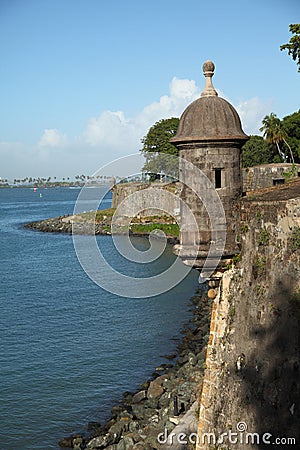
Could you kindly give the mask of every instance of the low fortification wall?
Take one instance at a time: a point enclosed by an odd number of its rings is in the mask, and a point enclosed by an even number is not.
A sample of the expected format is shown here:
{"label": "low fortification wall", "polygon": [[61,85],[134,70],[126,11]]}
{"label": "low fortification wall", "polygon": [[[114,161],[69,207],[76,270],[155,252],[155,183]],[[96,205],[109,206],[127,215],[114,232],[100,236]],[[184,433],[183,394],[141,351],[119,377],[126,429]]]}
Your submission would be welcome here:
{"label": "low fortification wall", "polygon": [[[243,191],[244,193],[269,187],[279,184],[284,184],[286,180],[283,174],[292,170],[292,164],[270,164],[253,167],[243,168]],[[130,182],[128,183],[121,183],[113,186],[112,189],[113,194],[112,207],[117,208],[127,197],[132,196],[130,204],[127,207],[130,216],[136,208],[143,210],[146,202],[140,197],[132,195],[145,189],[164,189],[168,190],[178,197],[181,190],[181,183],[165,183],[157,182],[153,183],[139,182]],[[160,209],[168,211],[173,210],[178,211],[179,207],[179,199],[169,197],[168,200],[159,199]],[[146,214],[149,215],[161,214],[161,210],[154,209]],[[294,175],[300,174],[300,165],[296,165]],[[156,196],[152,190],[153,201],[155,201]]]}
{"label": "low fortification wall", "polygon": [[[134,182],[132,183],[124,183],[115,185],[112,189],[113,194],[112,207],[116,208],[124,203],[125,199],[127,199],[126,204],[126,212],[129,217],[136,215],[136,211],[139,211],[139,215],[145,215],[149,216],[154,215],[160,215],[164,212],[169,212],[177,217],[179,213],[179,199],[181,187],[181,183],[163,183],[159,182],[155,183],[140,183]],[[169,192],[172,195],[160,195],[160,191],[161,189]],[[151,205],[153,208],[149,208],[149,199],[151,199]],[[144,195],[136,195],[137,193]],[[156,204],[159,208],[155,208]]]}
{"label": "low fortification wall", "polygon": [[[252,167],[244,168],[242,172],[243,176],[243,191],[248,192],[253,190],[257,190],[273,186],[277,184],[284,184],[286,174],[290,172],[290,175],[292,175],[293,165],[288,163],[281,163],[279,164],[268,164]],[[298,175],[300,172],[300,165],[296,165],[294,169],[294,175]]]}

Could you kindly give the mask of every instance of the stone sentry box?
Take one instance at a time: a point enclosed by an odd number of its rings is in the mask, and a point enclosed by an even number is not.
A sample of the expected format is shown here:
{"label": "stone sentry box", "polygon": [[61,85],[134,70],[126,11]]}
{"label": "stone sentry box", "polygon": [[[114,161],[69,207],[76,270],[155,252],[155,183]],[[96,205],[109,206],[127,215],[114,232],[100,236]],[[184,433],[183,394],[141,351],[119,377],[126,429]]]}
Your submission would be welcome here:
{"label": "stone sentry box", "polygon": [[[180,157],[190,162],[204,173],[216,190],[223,205],[226,221],[226,241],[220,265],[225,264],[238,250],[236,242],[236,231],[237,219],[234,213],[234,204],[242,195],[242,181],[241,148],[248,139],[247,135],[243,132],[240,119],[237,112],[231,104],[224,99],[219,97],[211,82],[215,67],[212,61],[206,61],[203,66],[203,71],[206,78],[206,83],[200,98],[190,104],[182,114],[176,136],[170,140],[179,150]],[[179,252],[186,265],[192,260],[191,256],[194,252],[190,249],[197,247],[197,260],[191,264],[201,269],[207,256],[210,247],[213,223],[212,225],[205,206],[188,186],[189,173],[182,173],[182,179],[188,185],[184,185],[181,194],[181,198],[189,207],[196,219],[198,230],[194,230],[189,224],[185,223],[185,216],[181,216],[181,226],[180,245],[175,248],[175,253]]]}

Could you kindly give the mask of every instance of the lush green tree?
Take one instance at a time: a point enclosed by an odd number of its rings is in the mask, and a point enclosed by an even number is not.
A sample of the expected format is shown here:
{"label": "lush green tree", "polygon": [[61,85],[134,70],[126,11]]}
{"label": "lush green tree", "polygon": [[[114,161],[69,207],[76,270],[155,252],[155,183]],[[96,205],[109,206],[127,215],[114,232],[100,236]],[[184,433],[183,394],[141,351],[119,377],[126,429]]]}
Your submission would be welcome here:
{"label": "lush green tree", "polygon": [[170,143],[170,139],[175,136],[178,128],[179,122],[178,118],[173,117],[168,119],[163,119],[157,122],[151,127],[146,135],[141,140],[143,147],[141,151],[146,159],[146,162],[143,168],[144,172],[152,174],[152,179],[155,178],[155,174],[159,174],[164,173],[172,176],[176,178],[178,177],[178,162],[177,158],[179,153],[177,148],[172,144]]}
{"label": "lush green tree", "polygon": [[294,155],[296,161],[300,163],[300,109],[299,111],[287,116],[283,118],[282,123],[283,128],[287,134],[286,140],[291,148]]}
{"label": "lush green tree", "polygon": [[284,143],[287,147],[289,151],[289,156],[292,163],[294,163],[294,159],[291,147],[290,146],[287,141],[288,136],[285,130],[281,121],[274,113],[270,113],[270,115],[265,116],[262,122],[262,126],[260,129],[261,132],[263,132],[263,135],[267,142],[272,145],[276,145],[281,161],[285,161],[289,157],[285,152],[283,147],[280,147],[280,144]]}
{"label": "lush green tree", "polygon": [[178,156],[178,149],[174,145],[170,143],[170,139],[175,136],[178,128],[179,122],[178,118],[173,117],[168,119],[163,119],[155,123],[149,130],[146,136],[144,136],[141,140],[143,147],[140,151],[145,154],[152,153],[164,153],[173,155]]}
{"label": "lush green tree", "polygon": [[[294,158],[291,147],[290,146],[287,141],[288,136],[284,129],[282,125],[282,123],[281,121],[277,131],[277,138],[279,142],[283,142],[288,149],[291,160],[291,161],[294,165]],[[284,154],[286,153],[284,152],[283,152]]]}
{"label": "lush green tree", "polygon": [[262,126],[260,129],[261,132],[263,132],[263,137],[265,138],[266,142],[272,145],[276,145],[278,152],[279,155],[282,161],[284,158],[284,156],[280,149],[278,135],[278,129],[280,125],[280,120],[275,114],[271,112],[270,115],[266,115],[262,121]]}
{"label": "lush green tree", "polygon": [[147,156],[146,161],[143,168],[143,172],[149,175],[151,181],[159,179],[165,175],[172,178],[177,179],[179,175],[178,172],[179,167],[178,166],[178,158],[177,156],[164,153],[152,153]]}
{"label": "lush green tree", "polygon": [[280,50],[288,50],[288,54],[292,56],[293,60],[297,62],[296,63],[298,67],[298,71],[300,72],[300,24],[290,24],[289,27],[290,32],[294,34],[290,39],[289,43],[280,46]]}
{"label": "lush green tree", "polygon": [[242,161],[243,167],[249,167],[264,164],[266,164],[274,162],[274,157],[276,156],[274,153],[273,147],[266,142],[262,136],[252,135],[242,148]]}

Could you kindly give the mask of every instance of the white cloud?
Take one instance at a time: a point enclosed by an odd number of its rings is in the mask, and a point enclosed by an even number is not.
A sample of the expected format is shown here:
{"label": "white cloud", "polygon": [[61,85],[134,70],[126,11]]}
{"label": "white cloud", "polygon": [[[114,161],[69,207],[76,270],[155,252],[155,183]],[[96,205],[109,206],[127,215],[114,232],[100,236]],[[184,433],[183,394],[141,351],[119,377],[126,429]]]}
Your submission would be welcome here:
{"label": "white cloud", "polygon": [[147,132],[150,127],[157,121],[164,118],[179,117],[188,104],[200,95],[194,80],[180,79],[174,77],[170,84],[170,94],[162,96],[159,100],[148,105],[135,116],[127,118],[124,112],[120,111],[104,111],[97,117],[90,118],[83,136],[83,140],[89,145],[94,146],[107,147],[107,149],[115,150],[124,154],[130,152],[138,151],[141,147],[140,140]]}
{"label": "white cloud", "polygon": [[[161,96],[159,100],[144,107],[139,113],[132,117],[126,117],[124,111],[104,111],[97,117],[90,118],[83,137],[83,141],[87,144],[102,149],[117,152],[118,156],[137,151],[141,148],[141,139],[155,122],[161,119],[173,117],[179,117],[187,106],[200,96],[200,89],[196,84],[194,80],[180,79],[174,77],[171,82],[169,88],[169,94]],[[241,101],[236,107],[242,122],[244,131],[248,134],[258,134],[262,119],[271,109],[271,101],[263,101],[257,97]],[[220,97],[227,98],[222,92],[219,92]]]}
{"label": "white cloud", "polygon": [[121,111],[104,111],[97,117],[90,118],[82,139],[88,144],[92,146],[101,145],[108,145],[109,148],[117,148],[124,145],[132,144],[132,141],[135,137],[134,123],[129,119],[125,119],[125,114]]}
{"label": "white cloud", "polygon": [[138,123],[143,121],[148,128],[160,119],[172,117],[179,117],[187,106],[200,95],[199,90],[196,85],[194,80],[180,79],[174,77],[169,85],[170,95],[165,95],[161,97],[159,101],[146,106],[137,118]]}
{"label": "white cloud", "polygon": [[[31,175],[38,176],[72,176],[79,173],[92,174],[101,166],[119,157],[138,152],[142,146],[141,139],[155,122],[161,119],[173,117],[179,117],[187,106],[200,96],[200,89],[193,80],[174,78],[170,82],[168,94],[161,96],[159,100],[147,105],[135,115],[127,117],[124,111],[103,111],[99,116],[89,118],[82,134],[78,136],[68,139],[64,133],[56,129],[49,128],[45,129],[39,141],[31,147],[21,143],[0,143],[0,155],[5,162],[2,166],[3,171],[1,175],[5,178],[5,174],[10,168],[10,172],[15,177]],[[248,134],[258,134],[262,118],[272,110],[270,100],[264,101],[256,97],[241,101],[235,106],[241,118],[244,131]],[[53,158],[54,149],[60,149],[59,153]],[[223,92],[219,92],[220,97],[226,98]]]}
{"label": "white cloud", "polygon": [[264,116],[269,114],[272,109],[272,104],[271,100],[264,102],[257,97],[255,97],[248,100],[241,101],[236,107],[241,119],[243,125],[244,131],[248,134],[261,134],[259,129],[262,125],[262,120]]}
{"label": "white cloud", "polygon": [[183,79],[179,79],[175,77],[171,80],[170,87],[170,91],[171,97],[177,98],[190,99],[198,97],[199,93],[199,89],[196,85],[196,84],[194,80]]}
{"label": "white cloud", "polygon": [[66,135],[60,132],[56,129],[45,129],[41,138],[38,144],[41,147],[62,147],[66,146],[68,142],[67,137]]}

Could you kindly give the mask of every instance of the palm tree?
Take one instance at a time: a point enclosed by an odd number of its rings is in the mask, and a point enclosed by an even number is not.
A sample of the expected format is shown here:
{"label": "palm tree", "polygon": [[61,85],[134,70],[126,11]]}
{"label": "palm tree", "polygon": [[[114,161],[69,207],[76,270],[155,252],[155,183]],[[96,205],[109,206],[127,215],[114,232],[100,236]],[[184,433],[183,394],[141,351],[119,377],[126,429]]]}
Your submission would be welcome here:
{"label": "palm tree", "polygon": [[279,140],[279,142],[284,142],[288,148],[290,153],[291,161],[293,165],[295,164],[293,155],[292,150],[286,139],[288,137],[286,132],[283,128],[281,122],[280,123],[280,127],[279,127],[277,132],[277,136]]}
{"label": "palm tree", "polygon": [[275,114],[271,112],[269,116],[267,114],[262,121],[262,126],[260,129],[261,132],[263,132],[263,136],[266,141],[271,144],[276,145],[279,155],[281,159],[283,158],[283,154],[282,153],[279,145],[278,132],[280,120]]}
{"label": "palm tree", "polygon": [[262,121],[262,126],[260,129],[261,132],[263,132],[263,136],[268,143],[276,145],[280,158],[283,159],[285,155],[281,150],[279,144],[283,142],[286,144],[289,149],[292,163],[294,164],[294,159],[292,151],[289,145],[286,140],[287,135],[284,129],[283,129],[281,120],[273,113],[270,113],[270,116],[266,115]]}

